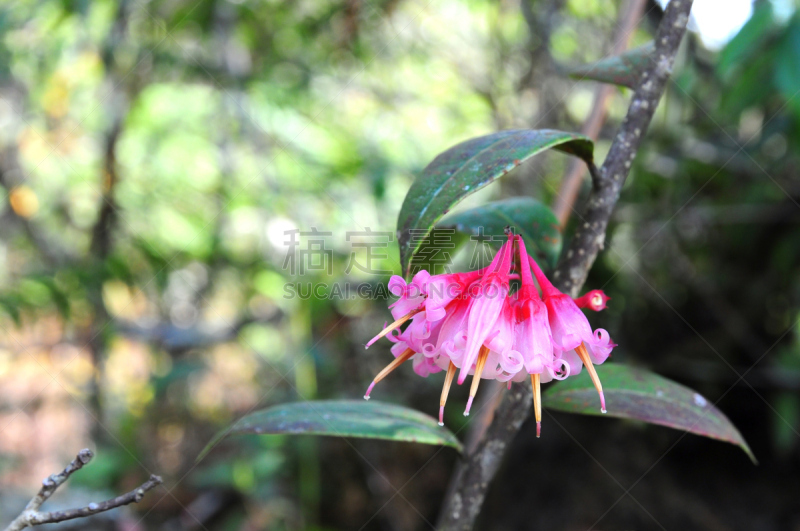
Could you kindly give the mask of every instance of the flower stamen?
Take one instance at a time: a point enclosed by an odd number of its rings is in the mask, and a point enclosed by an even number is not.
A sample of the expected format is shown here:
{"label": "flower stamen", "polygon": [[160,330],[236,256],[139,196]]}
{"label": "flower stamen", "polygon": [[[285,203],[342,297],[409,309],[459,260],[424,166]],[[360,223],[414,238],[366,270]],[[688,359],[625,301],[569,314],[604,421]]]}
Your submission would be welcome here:
{"label": "flower stamen", "polygon": [[540,373],[535,373],[531,374],[531,378],[533,390],[533,395],[534,409],[537,428],[537,438],[539,438],[541,433],[541,396]]}
{"label": "flower stamen", "polygon": [[444,425],[443,418],[445,405],[446,403],[450,388],[456,372],[457,368],[452,361],[449,364],[446,375],[442,391],[440,400],[439,419],[439,425],[442,426]]}
{"label": "flower stamen", "polygon": [[368,388],[364,397],[365,401],[370,399],[370,394],[377,382],[379,382],[403,363],[412,357],[416,353],[410,348],[408,348],[377,374]]}
{"label": "flower stamen", "polygon": [[603,414],[607,412],[605,404],[605,400],[602,385],[587,351],[584,343],[583,343],[574,349],[586,367],[589,373],[593,383],[598,392],[601,403],[601,411]]}
{"label": "flower stamen", "polygon": [[415,309],[395,321],[387,326],[377,335],[373,338],[365,345],[365,349],[367,349],[373,344],[380,339],[399,327],[422,310],[420,309]]}
{"label": "flower stamen", "polygon": [[481,379],[481,375],[484,369],[489,353],[489,349],[485,346],[481,346],[476,363],[476,367],[474,372],[467,405],[463,416],[468,416]]}

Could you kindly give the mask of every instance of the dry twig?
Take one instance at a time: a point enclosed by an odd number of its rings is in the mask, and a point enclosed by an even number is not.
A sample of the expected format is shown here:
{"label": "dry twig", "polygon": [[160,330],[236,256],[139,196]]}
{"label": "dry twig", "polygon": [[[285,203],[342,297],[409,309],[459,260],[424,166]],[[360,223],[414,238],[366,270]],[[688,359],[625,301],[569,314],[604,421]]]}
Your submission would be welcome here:
{"label": "dry twig", "polygon": [[82,449],[74,460],[60,473],[51,475],[43,480],[41,489],[30,501],[22,512],[6,527],[5,531],[18,531],[28,527],[86,517],[122,506],[141,501],[146,492],[161,484],[162,480],[160,476],[153,475],[144,483],[134,490],[122,495],[105,501],[89,504],[85,507],[61,511],[43,512],[39,510],[43,503],[74,473],[90,462],[94,455],[90,449]]}

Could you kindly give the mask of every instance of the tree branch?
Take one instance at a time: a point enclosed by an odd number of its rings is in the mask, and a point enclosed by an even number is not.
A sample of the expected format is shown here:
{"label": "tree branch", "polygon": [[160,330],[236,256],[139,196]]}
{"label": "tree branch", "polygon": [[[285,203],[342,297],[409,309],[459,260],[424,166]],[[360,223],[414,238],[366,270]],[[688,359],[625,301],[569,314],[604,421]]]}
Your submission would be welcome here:
{"label": "tree branch", "polygon": [[61,511],[45,512],[40,512],[38,508],[74,473],[90,462],[94,455],[90,449],[82,449],[74,460],[61,472],[50,476],[43,480],[41,489],[31,500],[20,515],[8,525],[5,531],[19,531],[28,527],[86,517],[122,506],[141,501],[146,492],[161,484],[162,480],[159,476],[151,475],[149,479],[135,490],[109,500],[89,504],[85,507]]}
{"label": "tree branch", "polygon": [[675,57],[686,28],[693,0],[672,0],[667,6],[656,35],[654,56],[650,66],[642,75],[628,110],[595,182],[595,186],[590,196],[566,256],[554,274],[555,283],[561,290],[575,295],[582,286],[598,252],[603,248],[606,229],[612,213],[636,155],[670,77]]}
{"label": "tree branch", "polygon": [[[599,250],[603,248],[607,225],[633,161],[667,83],[679,45],[685,32],[693,0],[672,0],[667,6],[656,35],[654,60],[639,82],[625,118],[615,138],[603,165],[599,170],[580,222],[566,255],[554,274],[554,284],[561,290],[575,296],[582,286]],[[528,416],[531,408],[531,390],[519,384],[506,394],[483,438],[476,447],[459,465],[451,480],[455,486],[443,507],[438,528],[444,530],[472,530],[482,506],[489,484],[500,465],[507,448]]]}

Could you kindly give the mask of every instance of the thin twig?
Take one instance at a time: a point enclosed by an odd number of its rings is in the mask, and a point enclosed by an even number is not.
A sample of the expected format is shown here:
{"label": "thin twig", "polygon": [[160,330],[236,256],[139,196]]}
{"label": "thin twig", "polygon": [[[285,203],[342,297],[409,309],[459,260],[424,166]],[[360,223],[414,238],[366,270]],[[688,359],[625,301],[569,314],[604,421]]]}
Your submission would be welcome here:
{"label": "thin twig", "polygon": [[[554,274],[554,283],[560,290],[576,295],[604,242],[606,228],[622,187],[669,78],[677,51],[685,32],[693,0],[672,0],[667,6],[656,35],[654,59],[639,81],[625,118],[602,166],[597,173],[597,178],[566,256]],[[516,385],[504,398],[483,438],[474,450],[459,465],[452,479],[455,486],[446,500],[441,513],[439,530],[471,530],[480,512],[490,482],[499,468],[507,448],[528,416],[531,408],[531,390],[525,386]]]}
{"label": "thin twig", "polygon": [[44,512],[38,511],[43,503],[74,473],[90,462],[94,455],[90,449],[82,449],[74,460],[60,473],[51,475],[43,480],[41,489],[30,501],[22,512],[6,527],[5,531],[18,531],[28,527],[86,517],[132,503],[137,503],[142,500],[146,492],[161,484],[162,480],[159,476],[153,475],[144,483],[134,490],[120,496],[105,501],[89,504],[85,507],[60,511]]}

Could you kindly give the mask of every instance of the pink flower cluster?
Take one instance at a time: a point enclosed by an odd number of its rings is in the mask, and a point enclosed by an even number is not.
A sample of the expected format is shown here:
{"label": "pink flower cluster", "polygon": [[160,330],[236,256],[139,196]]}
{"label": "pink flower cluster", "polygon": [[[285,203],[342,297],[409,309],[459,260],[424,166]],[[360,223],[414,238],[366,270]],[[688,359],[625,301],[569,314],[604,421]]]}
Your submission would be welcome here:
{"label": "pink flower cluster", "polygon": [[[528,255],[522,237],[511,234],[487,268],[472,272],[435,275],[420,270],[408,284],[399,275],[391,278],[388,289],[400,298],[390,306],[395,321],[369,342],[366,349],[383,336],[395,343],[391,350],[396,359],[376,376],[365,395],[367,400],[375,384],[404,362],[411,358],[415,372],[424,377],[442,371],[447,371],[440,402],[439,424],[443,425],[444,406],[453,380],[458,371],[458,385],[462,385],[468,375],[473,375],[468,402],[464,414],[468,415],[481,378],[511,383],[531,377],[538,436],[541,425],[541,384],[579,374],[585,364],[599,393],[601,409],[605,413],[605,401],[601,385],[593,365],[604,363],[614,346],[604,329],[593,330],[580,307],[598,311],[604,309],[608,298],[601,290],[594,290],[575,300],[556,289],[545,276],[534,259]],[[520,279],[520,288],[510,294],[511,277]]]}

